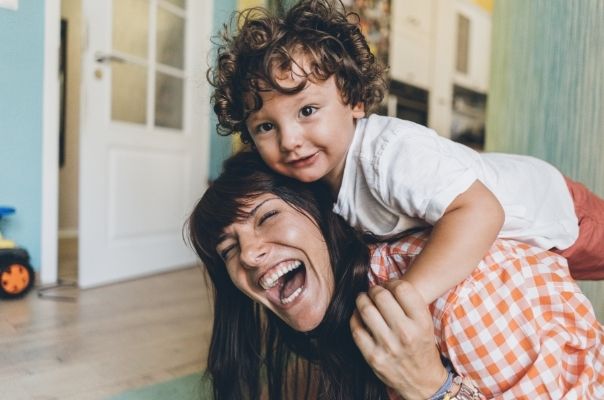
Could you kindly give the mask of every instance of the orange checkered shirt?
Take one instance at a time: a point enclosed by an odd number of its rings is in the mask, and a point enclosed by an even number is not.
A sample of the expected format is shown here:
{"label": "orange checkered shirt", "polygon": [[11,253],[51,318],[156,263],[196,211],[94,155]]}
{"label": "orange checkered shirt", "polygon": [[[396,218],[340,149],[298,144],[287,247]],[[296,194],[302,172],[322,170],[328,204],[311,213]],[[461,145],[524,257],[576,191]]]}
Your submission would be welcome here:
{"label": "orange checkered shirt", "polygon": [[[565,259],[555,254],[520,242],[498,240],[469,277],[432,303],[430,307],[435,328],[435,338],[441,353],[451,361],[457,373],[471,378],[487,398],[507,399],[604,399],[604,329],[596,319],[592,306],[570,276]],[[428,233],[416,233],[392,243],[371,245],[371,264],[369,279],[371,286],[402,277],[413,258],[424,248]]]}

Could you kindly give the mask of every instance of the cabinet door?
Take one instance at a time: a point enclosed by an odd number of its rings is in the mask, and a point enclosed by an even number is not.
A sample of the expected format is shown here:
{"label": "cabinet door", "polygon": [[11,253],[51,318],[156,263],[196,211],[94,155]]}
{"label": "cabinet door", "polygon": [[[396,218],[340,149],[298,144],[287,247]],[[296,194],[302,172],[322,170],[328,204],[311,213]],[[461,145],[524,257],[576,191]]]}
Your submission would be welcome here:
{"label": "cabinet door", "polygon": [[430,63],[430,38],[425,36],[410,34],[404,30],[394,29],[392,32],[392,43],[390,59],[390,75],[392,79],[398,80],[426,89],[430,89],[431,68]]}
{"label": "cabinet door", "polygon": [[392,0],[392,25],[394,29],[404,29],[419,34],[430,35],[432,28],[432,18],[433,0]]}
{"label": "cabinet door", "polygon": [[490,50],[491,22],[490,17],[477,7],[467,5],[463,2],[458,2],[456,7],[455,30],[456,46],[454,80],[459,85],[481,92],[486,92],[488,89],[488,82],[490,63]]}

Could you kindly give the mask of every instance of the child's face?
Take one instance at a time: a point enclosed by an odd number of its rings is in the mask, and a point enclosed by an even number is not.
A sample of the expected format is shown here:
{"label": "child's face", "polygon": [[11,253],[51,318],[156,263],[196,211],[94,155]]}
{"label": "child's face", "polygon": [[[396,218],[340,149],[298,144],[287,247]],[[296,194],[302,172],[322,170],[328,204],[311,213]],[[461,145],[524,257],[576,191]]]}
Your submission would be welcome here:
{"label": "child's face", "polygon": [[[334,75],[325,81],[307,79],[306,88],[295,94],[283,94],[276,91],[261,92],[263,104],[261,109],[251,114],[246,122],[249,131],[256,147],[265,162],[277,172],[304,182],[310,182],[323,179],[334,189],[339,189],[347,151],[354,135],[355,120],[364,116],[364,107],[362,103],[355,105],[345,105],[336,85]],[[284,87],[295,87],[303,80],[301,71],[294,63],[294,70],[281,73],[278,77],[278,83]]]}

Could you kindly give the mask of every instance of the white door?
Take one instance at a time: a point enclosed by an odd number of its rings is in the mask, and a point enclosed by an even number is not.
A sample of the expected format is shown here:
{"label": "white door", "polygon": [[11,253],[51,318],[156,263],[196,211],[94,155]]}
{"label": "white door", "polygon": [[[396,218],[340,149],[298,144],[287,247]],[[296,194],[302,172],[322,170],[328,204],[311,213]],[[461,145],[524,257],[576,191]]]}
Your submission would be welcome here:
{"label": "white door", "polygon": [[195,201],[203,192],[207,178],[209,135],[209,102],[205,74],[207,56],[210,45],[212,2],[195,0],[83,0],[83,15],[87,30],[83,57],[80,172],[79,286],[89,287],[164,271],[192,263],[195,257],[184,242],[182,232],[183,224]]}

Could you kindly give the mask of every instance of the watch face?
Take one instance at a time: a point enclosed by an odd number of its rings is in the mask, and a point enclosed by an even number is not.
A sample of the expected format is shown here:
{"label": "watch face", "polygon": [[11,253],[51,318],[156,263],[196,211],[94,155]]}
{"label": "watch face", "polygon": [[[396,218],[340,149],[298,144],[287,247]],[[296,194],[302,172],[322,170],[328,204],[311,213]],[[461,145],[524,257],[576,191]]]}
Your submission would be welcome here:
{"label": "watch face", "polygon": [[[463,378],[460,376],[456,376],[453,380],[453,384],[458,388],[456,392],[451,398],[448,391],[444,398],[446,400],[481,400],[486,399],[478,390],[472,381],[468,378]],[[453,392],[457,389],[453,387]]]}

